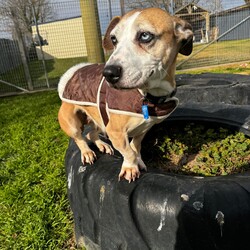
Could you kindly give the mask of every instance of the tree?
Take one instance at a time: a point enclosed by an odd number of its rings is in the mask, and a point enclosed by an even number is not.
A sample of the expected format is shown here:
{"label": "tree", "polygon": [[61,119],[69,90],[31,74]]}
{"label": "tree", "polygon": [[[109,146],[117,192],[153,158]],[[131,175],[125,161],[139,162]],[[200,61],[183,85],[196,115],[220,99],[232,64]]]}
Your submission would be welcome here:
{"label": "tree", "polygon": [[202,7],[203,7],[208,10],[212,13],[214,13],[219,12],[223,10],[222,0],[211,0],[209,1],[203,1],[202,3]]}
{"label": "tree", "polygon": [[34,23],[34,19],[36,19],[37,23],[42,23],[51,20],[55,17],[53,9],[49,3],[49,0],[0,0],[0,16],[7,18],[12,22],[9,22],[10,28],[13,32],[12,32],[14,36],[16,36],[17,28],[21,32],[23,41],[25,45],[26,49],[26,54],[28,57],[28,51],[27,51],[32,43],[32,26]]}
{"label": "tree", "polygon": [[25,75],[28,85],[29,90],[33,90],[33,86],[28,64],[29,58],[29,53],[32,48],[34,49],[32,38],[32,26],[34,23],[34,19],[38,22],[44,22],[48,20],[53,17],[53,12],[52,8],[48,5],[49,1],[47,0],[0,0],[0,18],[9,19],[9,28],[12,32],[14,39],[17,41],[24,70]]}
{"label": "tree", "polygon": [[145,1],[137,0],[127,0],[126,2],[126,6],[130,9],[140,8],[155,7],[162,8],[168,11],[169,11],[169,7],[171,2],[171,0],[143,0]]}
{"label": "tree", "polygon": [[127,7],[131,9],[138,8],[152,7],[156,7],[164,9],[167,11],[175,11],[179,8],[186,5],[186,4],[193,3],[197,3],[201,0],[146,0],[142,1],[138,0],[127,0]]}
{"label": "tree", "polygon": [[196,4],[200,2],[200,0],[174,0],[174,10],[177,10],[182,7],[186,5],[191,3]]}
{"label": "tree", "polygon": [[[0,3],[0,8],[1,10],[0,15],[3,16],[8,17],[13,21],[18,21],[20,29],[25,33],[28,32],[32,32],[32,28],[31,27],[33,23],[34,25],[34,18],[36,18],[37,22],[43,23],[43,22],[51,20],[53,18],[54,14],[52,7],[49,4],[49,0],[1,0]],[[13,12],[15,13],[14,17],[12,12]],[[34,14],[33,12],[34,9]]]}
{"label": "tree", "polygon": [[[200,5],[213,13],[216,12],[221,11],[223,8],[222,4],[222,0],[213,0],[209,1],[205,0],[143,0],[145,1],[137,0],[127,0],[127,7],[130,9],[138,8],[153,7],[158,7],[174,13],[175,11],[179,9],[179,8],[191,3]],[[249,2],[250,0],[245,0],[246,2],[248,1]]]}

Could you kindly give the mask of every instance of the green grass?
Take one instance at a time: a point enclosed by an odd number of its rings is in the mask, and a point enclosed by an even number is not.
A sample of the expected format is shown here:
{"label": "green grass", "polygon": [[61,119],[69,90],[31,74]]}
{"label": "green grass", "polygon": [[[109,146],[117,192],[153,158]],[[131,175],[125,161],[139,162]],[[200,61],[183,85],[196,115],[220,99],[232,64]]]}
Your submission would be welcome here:
{"label": "green grass", "polygon": [[[62,74],[66,72],[69,68],[77,64],[88,61],[86,57],[80,57],[76,58],[58,59],[47,60],[45,61],[46,65],[46,69],[48,74],[49,82],[51,86],[56,86]],[[29,68],[34,88],[37,89],[37,88],[46,87],[45,77],[43,65],[41,60],[37,60],[29,62]],[[27,88],[27,84],[22,64],[14,69],[10,70],[4,74],[0,74],[0,79],[11,83],[16,85],[20,87]],[[15,90],[13,87],[13,91]]]}
{"label": "green grass", "polygon": [[83,62],[87,62],[87,58],[83,58],[79,57],[77,58],[57,59],[51,60],[46,61],[46,62],[48,65],[49,70],[48,71],[48,77],[53,79],[56,78],[56,79],[62,76],[62,74],[66,72],[69,68],[75,65]]}
{"label": "green grass", "polygon": [[0,133],[0,243],[1,249],[69,249],[72,245],[73,222],[67,198],[66,179],[64,164],[64,155],[68,143],[68,139],[60,129],[57,120],[57,113],[60,105],[60,101],[56,91],[45,92],[0,99],[0,124],[1,128]]}
{"label": "green grass", "polygon": [[239,74],[250,75],[250,61],[248,62],[243,62],[230,64],[224,65],[218,65],[213,67],[199,68],[187,70],[179,71],[177,71],[177,74],[193,74],[212,73],[222,73],[235,74]]}
{"label": "green grass", "polygon": [[[212,44],[206,48],[207,44],[194,44],[193,51],[190,58],[187,62],[182,65],[178,66],[181,62],[185,61],[188,57],[179,54],[177,62],[177,69],[181,70],[182,69],[186,69],[190,68],[206,66],[211,65],[216,65],[235,62],[245,61],[249,60],[250,50],[250,39],[242,39],[244,40],[222,41],[216,42]],[[195,53],[200,50],[202,51],[195,55]],[[204,48],[204,50],[200,49]]]}

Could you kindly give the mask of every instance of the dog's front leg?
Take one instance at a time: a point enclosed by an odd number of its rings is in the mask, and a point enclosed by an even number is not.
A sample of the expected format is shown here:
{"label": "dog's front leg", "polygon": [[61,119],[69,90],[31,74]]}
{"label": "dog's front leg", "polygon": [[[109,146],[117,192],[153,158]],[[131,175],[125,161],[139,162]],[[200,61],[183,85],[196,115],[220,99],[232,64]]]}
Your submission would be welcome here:
{"label": "dog's front leg", "polygon": [[137,156],[138,163],[139,167],[141,170],[145,170],[146,172],[147,168],[141,157],[141,143],[146,133],[142,133],[144,134],[141,134],[137,136],[133,137],[132,142],[131,140],[130,145],[135,152],[136,152]]}
{"label": "dog's front leg", "polygon": [[139,178],[140,172],[138,166],[138,161],[137,154],[132,148],[129,142],[128,136],[125,130],[123,128],[126,126],[121,126],[121,124],[115,124],[118,126],[114,126],[116,125],[111,122],[107,125],[106,131],[113,145],[122,155],[124,159],[121,170],[119,175],[119,179],[123,177],[130,182],[133,180],[134,182],[136,178]]}
{"label": "dog's front leg", "polygon": [[91,128],[91,130],[87,135],[86,137],[96,145],[100,151],[100,152],[105,153],[112,155],[114,154],[114,152],[111,146],[103,141],[99,138],[99,133],[102,131],[96,127],[94,123],[90,124]]}

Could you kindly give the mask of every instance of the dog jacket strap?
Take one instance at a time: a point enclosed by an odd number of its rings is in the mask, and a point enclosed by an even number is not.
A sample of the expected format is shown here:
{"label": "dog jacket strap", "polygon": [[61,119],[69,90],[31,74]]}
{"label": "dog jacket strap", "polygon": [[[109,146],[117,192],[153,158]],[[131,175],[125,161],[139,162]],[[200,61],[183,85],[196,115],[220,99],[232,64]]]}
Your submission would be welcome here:
{"label": "dog jacket strap", "polygon": [[100,114],[101,117],[104,125],[106,126],[108,123],[109,119],[106,108],[106,97],[107,87],[108,87],[104,77],[103,77],[99,87],[97,100],[98,102],[98,107]]}

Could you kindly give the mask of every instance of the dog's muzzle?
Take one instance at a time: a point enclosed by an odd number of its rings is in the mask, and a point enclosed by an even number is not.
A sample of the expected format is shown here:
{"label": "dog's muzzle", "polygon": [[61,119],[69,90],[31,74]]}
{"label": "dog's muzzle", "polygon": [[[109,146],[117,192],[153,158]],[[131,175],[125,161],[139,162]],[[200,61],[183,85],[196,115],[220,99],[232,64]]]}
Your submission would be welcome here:
{"label": "dog's muzzle", "polygon": [[117,83],[121,77],[122,75],[122,67],[118,65],[109,65],[105,66],[105,67],[103,71],[103,75],[108,82],[113,85]]}

